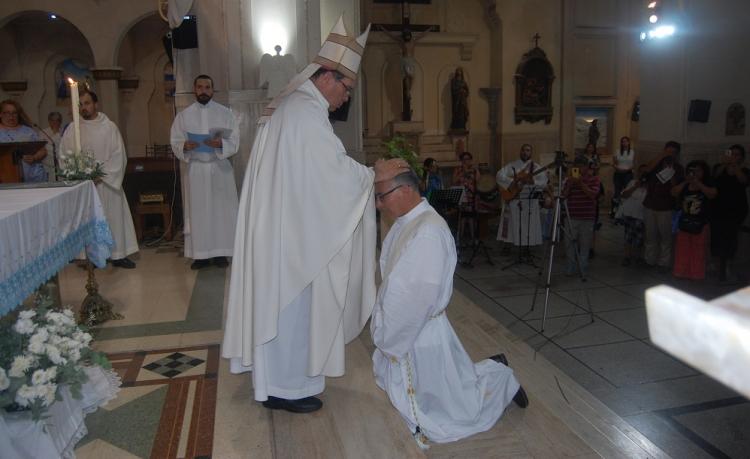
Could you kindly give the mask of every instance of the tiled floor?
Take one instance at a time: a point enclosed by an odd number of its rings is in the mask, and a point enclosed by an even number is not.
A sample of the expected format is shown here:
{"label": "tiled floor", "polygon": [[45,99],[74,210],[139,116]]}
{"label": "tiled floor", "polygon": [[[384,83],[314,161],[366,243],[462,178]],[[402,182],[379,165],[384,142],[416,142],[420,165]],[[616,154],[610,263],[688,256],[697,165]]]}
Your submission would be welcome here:
{"label": "tiled floor", "polygon": [[[507,353],[533,404],[526,410],[511,408],[493,430],[450,445],[434,445],[427,457],[666,457],[745,457],[750,447],[750,402],[650,345],[642,293],[652,285],[671,280],[669,276],[619,266],[619,228],[607,227],[599,236],[596,259],[592,260],[588,282],[562,276],[560,259],[554,264],[544,334],[539,332],[544,311],[544,289],[538,290],[533,310],[531,306],[538,280],[537,269],[522,264],[501,270],[514,259],[497,256],[498,248],[490,244],[496,265],[491,267],[478,256],[472,269],[459,267],[455,279],[456,292],[448,313],[468,352],[477,360],[499,349]],[[248,375],[230,375],[225,360],[219,358],[213,442],[191,443],[195,447],[213,444],[213,457],[423,457],[382,392],[373,384],[369,358],[373,346],[367,331],[347,346],[347,375],[331,379],[323,398],[327,408],[309,417],[267,411],[251,399]],[[174,349],[214,345],[221,342],[222,308],[228,273],[217,267],[195,272],[176,250],[141,250],[136,270],[108,269],[96,272],[103,292],[127,318],[109,323],[98,332],[96,347],[106,352],[129,356],[128,351],[157,351],[139,366],[148,380],[160,377],[143,366],[172,354]],[[163,385],[135,386],[98,415],[91,418],[92,437],[80,443],[78,457],[148,457],[162,425],[186,432],[170,447],[173,454],[188,452],[186,422],[164,420],[154,406],[167,406],[170,389]],[[70,265],[61,275],[63,302],[77,305],[83,296],[84,271]],[[711,298],[737,287],[675,283],[678,287]],[[140,444],[130,444],[111,426],[133,424]],[[187,383],[181,386],[189,397],[198,389]]]}
{"label": "tiled floor", "polygon": [[[489,243],[495,266],[491,266],[481,257],[476,258],[471,268],[459,267],[454,285],[494,318],[593,394],[672,457],[747,457],[750,444],[750,401],[654,347],[649,340],[643,292],[651,286],[666,283],[706,299],[713,299],[740,287],[720,285],[712,279],[702,282],[684,282],[645,268],[625,268],[620,266],[622,229],[607,223],[597,236],[596,257],[590,261],[588,282],[560,275],[565,256],[558,250],[554,264],[544,333],[540,333],[545,291],[537,268],[520,265],[504,270],[500,268],[513,260],[513,255],[502,257],[499,245]],[[544,265],[545,250],[535,250],[537,265]],[[531,309],[536,282],[542,286]],[[594,313],[592,323],[588,308]]]}

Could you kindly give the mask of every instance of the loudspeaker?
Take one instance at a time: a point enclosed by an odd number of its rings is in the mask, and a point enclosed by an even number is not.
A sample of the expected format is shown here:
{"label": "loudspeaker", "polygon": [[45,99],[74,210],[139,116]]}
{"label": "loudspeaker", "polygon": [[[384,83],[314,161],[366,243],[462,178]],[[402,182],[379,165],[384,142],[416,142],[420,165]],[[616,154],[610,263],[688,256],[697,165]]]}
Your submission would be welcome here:
{"label": "loudspeaker", "polygon": [[172,30],[173,47],[179,49],[189,49],[198,47],[197,21],[195,16],[189,16],[188,18],[183,20],[180,26]]}
{"label": "loudspeaker", "polygon": [[704,123],[708,122],[711,104],[711,100],[703,100],[695,99],[690,102],[688,117],[688,121],[695,122],[700,122]]}

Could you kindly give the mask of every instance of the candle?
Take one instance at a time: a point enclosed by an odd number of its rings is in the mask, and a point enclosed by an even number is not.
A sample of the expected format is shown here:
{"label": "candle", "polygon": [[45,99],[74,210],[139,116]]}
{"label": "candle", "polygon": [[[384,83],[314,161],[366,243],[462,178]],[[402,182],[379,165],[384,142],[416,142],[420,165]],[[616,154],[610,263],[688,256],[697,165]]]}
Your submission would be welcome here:
{"label": "candle", "polygon": [[67,78],[70,86],[72,113],[74,127],[75,153],[80,153],[81,151],[80,131],[79,104],[80,106],[79,100],[78,83],[71,78]]}

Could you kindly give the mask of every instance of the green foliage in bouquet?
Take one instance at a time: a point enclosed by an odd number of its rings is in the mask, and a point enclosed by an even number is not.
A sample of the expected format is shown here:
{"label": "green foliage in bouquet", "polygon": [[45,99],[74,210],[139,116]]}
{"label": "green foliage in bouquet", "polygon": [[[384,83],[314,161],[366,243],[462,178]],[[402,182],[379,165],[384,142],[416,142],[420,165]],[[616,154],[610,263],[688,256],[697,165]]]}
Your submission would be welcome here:
{"label": "green foliage in bouquet", "polygon": [[423,173],[423,167],[413,146],[407,142],[406,138],[396,135],[389,141],[383,144],[388,151],[384,157],[387,159],[400,158],[405,160],[416,174],[418,177],[422,177]]}
{"label": "green foliage in bouquet", "polygon": [[60,388],[66,385],[74,398],[80,399],[82,386],[88,378],[84,370],[85,366],[97,365],[107,369],[112,368],[103,353],[94,351],[90,346],[92,336],[75,322],[74,314],[70,309],[56,310],[51,308],[52,302],[48,297],[40,297],[35,308],[4,317],[0,324],[0,408],[9,412],[29,410],[34,421],[42,420],[50,405],[61,399]]}
{"label": "green foliage in bouquet", "polygon": [[74,152],[68,151],[60,154],[60,167],[56,175],[64,180],[72,181],[85,180],[96,180],[106,176],[101,163],[96,161],[92,154],[85,152]]}

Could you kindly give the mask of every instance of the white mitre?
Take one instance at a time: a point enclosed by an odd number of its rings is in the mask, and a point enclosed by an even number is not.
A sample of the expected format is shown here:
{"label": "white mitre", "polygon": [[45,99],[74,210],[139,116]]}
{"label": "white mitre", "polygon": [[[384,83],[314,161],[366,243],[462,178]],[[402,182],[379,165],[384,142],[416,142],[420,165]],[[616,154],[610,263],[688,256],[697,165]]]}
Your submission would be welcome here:
{"label": "white mitre", "polygon": [[309,65],[293,78],[286,86],[264,109],[258,123],[263,124],[268,120],[280,103],[282,99],[294,91],[314,74],[321,67],[331,70],[337,71],[349,79],[356,80],[370,28],[369,24],[364,32],[356,38],[350,35],[344,24],[342,14],[324,42],[318,54]]}

